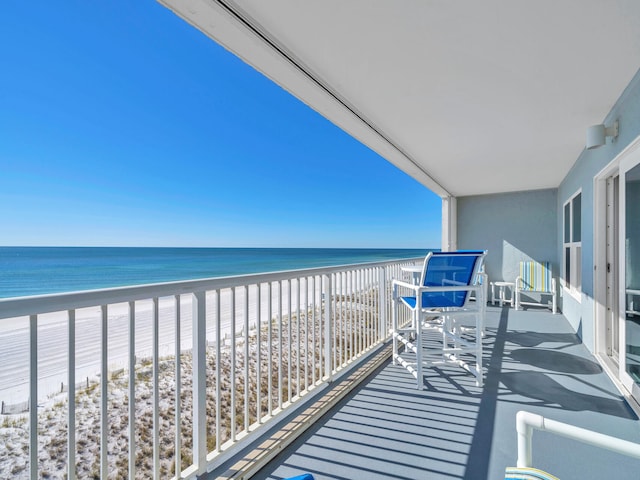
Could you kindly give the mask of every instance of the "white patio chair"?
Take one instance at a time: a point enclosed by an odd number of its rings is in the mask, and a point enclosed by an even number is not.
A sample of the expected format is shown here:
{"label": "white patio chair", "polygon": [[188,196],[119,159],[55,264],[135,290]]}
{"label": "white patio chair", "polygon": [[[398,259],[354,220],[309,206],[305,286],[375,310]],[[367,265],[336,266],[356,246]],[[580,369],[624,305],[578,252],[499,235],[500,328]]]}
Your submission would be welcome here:
{"label": "white patio chair", "polygon": [[515,309],[519,310],[522,305],[537,305],[536,303],[530,302],[522,302],[521,297],[522,293],[534,293],[552,295],[552,312],[557,314],[557,299],[556,282],[552,275],[551,262],[524,261],[520,263],[520,273],[515,282]]}
{"label": "white patio chair", "polygon": [[[475,376],[477,385],[482,386],[482,334],[486,304],[483,285],[478,282],[478,276],[487,251],[458,251],[456,252],[430,252],[425,259],[421,280],[418,285],[398,280],[393,280],[393,361],[402,365],[416,378],[419,390],[424,386],[423,368],[443,363],[451,363],[461,366]],[[441,344],[425,346],[424,333],[430,330],[436,330],[442,334]],[[399,353],[399,343],[404,344],[406,350],[414,351],[416,357],[415,363],[409,363]],[[470,316],[475,319],[474,329],[463,329],[459,319],[466,316]],[[475,356],[475,368],[462,358],[463,353]],[[401,317],[399,309],[402,305],[410,315]],[[438,360],[429,360],[434,354],[438,354]],[[475,296],[476,302],[470,302],[472,292]]]}
{"label": "white patio chair", "polygon": [[[635,443],[568,424],[549,419],[539,415],[525,411],[518,411],[516,417],[517,443],[517,467],[506,467],[505,480],[558,480],[555,476],[543,471],[533,468],[533,443],[532,438],[534,429],[561,436],[572,440],[615,452],[633,458],[640,459],[640,444]],[[615,473],[612,477],[616,477]]]}

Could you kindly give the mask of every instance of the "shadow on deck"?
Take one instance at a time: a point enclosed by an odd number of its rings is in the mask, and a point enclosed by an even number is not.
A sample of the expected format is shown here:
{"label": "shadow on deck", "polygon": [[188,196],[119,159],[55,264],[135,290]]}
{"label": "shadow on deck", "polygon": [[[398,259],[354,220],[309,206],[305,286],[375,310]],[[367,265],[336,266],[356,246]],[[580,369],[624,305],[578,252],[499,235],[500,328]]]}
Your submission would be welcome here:
{"label": "shadow on deck", "polygon": [[[520,311],[488,307],[485,346],[485,386],[476,388],[473,376],[456,367],[427,369],[425,390],[416,391],[414,378],[403,368],[388,361],[273,461],[253,478],[275,480],[306,472],[312,473],[317,480],[394,479],[503,479],[505,467],[515,465],[517,456],[515,418],[517,410],[526,410],[557,420],[640,443],[640,426],[635,415],[600,366],[574,334],[565,318],[538,310]],[[535,432],[533,454],[535,467],[550,471],[560,478],[600,479],[605,478],[639,478],[640,462],[543,432]]]}

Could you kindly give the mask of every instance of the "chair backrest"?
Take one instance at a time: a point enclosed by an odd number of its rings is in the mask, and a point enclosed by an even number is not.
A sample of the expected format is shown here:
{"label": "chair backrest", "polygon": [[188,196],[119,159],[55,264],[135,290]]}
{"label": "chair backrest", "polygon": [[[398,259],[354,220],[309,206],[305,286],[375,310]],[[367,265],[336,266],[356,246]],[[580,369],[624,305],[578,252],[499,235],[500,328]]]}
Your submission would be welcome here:
{"label": "chair backrest", "polygon": [[520,262],[520,270],[519,275],[521,279],[521,290],[525,291],[540,292],[550,292],[552,288],[552,271],[550,262],[522,261],[524,262]]}
{"label": "chair backrest", "polygon": [[[430,252],[425,258],[421,281],[421,285],[426,287],[467,286],[475,284],[485,256],[487,251]],[[423,292],[423,305],[437,306],[438,302],[443,304],[439,306],[461,307],[465,304],[471,291],[436,292]]]}

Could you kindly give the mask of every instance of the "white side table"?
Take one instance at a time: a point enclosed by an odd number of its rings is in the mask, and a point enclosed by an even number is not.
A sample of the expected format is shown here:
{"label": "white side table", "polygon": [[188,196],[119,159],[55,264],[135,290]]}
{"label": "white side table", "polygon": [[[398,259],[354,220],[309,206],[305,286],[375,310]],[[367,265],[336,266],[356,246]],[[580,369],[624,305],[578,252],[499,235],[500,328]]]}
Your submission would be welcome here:
{"label": "white side table", "polygon": [[[511,282],[498,281],[494,282],[490,282],[491,288],[491,292],[492,304],[496,305],[495,287],[499,288],[498,289],[499,299],[499,304],[501,307],[505,303],[509,303],[509,305],[513,306],[513,300],[515,283]],[[510,292],[508,300],[506,297],[506,289],[509,288]]]}
{"label": "white side table", "polygon": [[419,285],[423,269],[423,265],[417,265],[415,266],[402,266],[401,269],[404,272],[410,274],[412,283],[415,285]]}

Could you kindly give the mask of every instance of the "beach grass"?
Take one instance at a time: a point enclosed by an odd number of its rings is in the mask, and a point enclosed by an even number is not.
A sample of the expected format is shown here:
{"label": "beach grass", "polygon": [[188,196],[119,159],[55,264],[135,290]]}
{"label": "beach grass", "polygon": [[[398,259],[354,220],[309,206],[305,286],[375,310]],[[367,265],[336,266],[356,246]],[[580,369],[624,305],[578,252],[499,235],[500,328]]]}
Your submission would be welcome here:
{"label": "beach grass", "polygon": [[[265,416],[293,398],[299,397],[323,376],[324,350],[318,341],[323,335],[323,311],[302,312],[271,321],[271,343],[268,323],[264,322],[259,329],[241,334],[221,347],[219,366],[216,362],[216,348],[211,346],[206,351],[207,378],[206,383],[207,447],[210,452],[230,443],[237,433],[253,429],[258,421],[258,388],[260,392],[260,416]],[[109,373],[108,387],[108,467],[110,479],[128,479],[129,457],[129,375],[125,369],[120,368]],[[100,478],[100,383],[94,382],[76,391],[76,469],[79,478]],[[39,448],[39,470],[42,478],[66,478],[68,394],[61,394],[52,399],[38,414]],[[153,469],[153,365],[150,359],[142,359],[135,365],[135,446],[136,478],[151,478]],[[162,478],[175,475],[176,465],[176,385],[175,356],[167,355],[159,360],[158,384],[160,471]],[[377,316],[375,307],[367,315],[357,314],[351,306],[358,300],[345,296],[336,300],[337,309],[333,312],[333,330],[338,333],[332,341],[340,364],[354,355],[365,344]],[[0,478],[25,478],[28,471],[28,426],[25,416],[5,417],[0,426]],[[180,455],[182,469],[192,463],[192,397],[192,356],[189,350],[180,355]],[[257,351],[260,347],[261,381],[258,386]],[[271,397],[268,388],[269,357],[271,361]],[[220,381],[220,399],[216,398],[218,377]],[[248,370],[249,374],[245,396],[245,374]],[[250,357],[245,358],[246,341]],[[235,358],[235,369],[232,360],[232,347]],[[220,425],[215,424],[219,415]]]}

